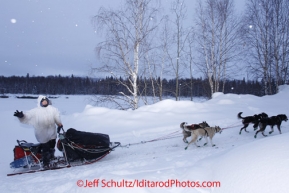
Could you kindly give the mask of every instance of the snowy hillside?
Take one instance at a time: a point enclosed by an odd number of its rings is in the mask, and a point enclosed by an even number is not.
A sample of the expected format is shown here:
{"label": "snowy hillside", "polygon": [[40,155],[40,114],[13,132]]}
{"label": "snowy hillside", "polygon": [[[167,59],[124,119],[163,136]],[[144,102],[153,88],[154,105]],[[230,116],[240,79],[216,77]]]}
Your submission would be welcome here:
{"label": "snowy hillside", "polygon": [[[144,106],[134,111],[123,111],[86,105],[87,96],[62,96],[52,100],[54,106],[60,110],[63,124],[65,129],[74,128],[78,130],[109,134],[111,141],[120,142],[124,147],[119,147],[100,161],[90,165],[51,171],[7,177],[6,174],[14,171],[9,168],[9,164],[13,159],[13,149],[16,144],[16,139],[24,139],[30,142],[36,142],[32,127],[21,124],[13,115],[15,110],[28,110],[36,107],[36,100],[11,97],[6,99],[0,99],[0,112],[2,133],[0,137],[2,144],[0,167],[0,192],[7,192],[148,192],[216,192],[229,193],[244,192],[248,193],[259,192],[288,192],[289,186],[288,180],[289,166],[289,122],[283,122],[281,128],[282,132],[281,136],[275,126],[273,134],[263,137],[260,132],[255,140],[252,124],[248,128],[249,133],[243,132],[240,136],[241,120],[237,120],[237,114],[242,111],[244,116],[250,116],[258,113],[265,112],[270,116],[281,114],[289,115],[288,97],[289,93],[289,86],[282,86],[280,93],[272,96],[257,97],[250,95],[241,95],[216,93],[211,100],[204,102],[181,101],[165,100],[153,105]],[[181,130],[178,125],[184,121],[190,123],[198,123],[206,120],[211,126],[217,125],[224,129],[222,133],[215,135],[214,140],[216,147],[204,146],[198,148],[193,144],[185,151],[186,144],[182,140]],[[212,187],[189,187],[198,183]],[[147,142],[161,137],[169,137],[169,139]],[[267,126],[266,135],[271,130]],[[203,144],[205,140],[200,140],[199,145]],[[127,186],[134,187],[123,187],[125,182]],[[122,187],[108,187],[117,185]]]}

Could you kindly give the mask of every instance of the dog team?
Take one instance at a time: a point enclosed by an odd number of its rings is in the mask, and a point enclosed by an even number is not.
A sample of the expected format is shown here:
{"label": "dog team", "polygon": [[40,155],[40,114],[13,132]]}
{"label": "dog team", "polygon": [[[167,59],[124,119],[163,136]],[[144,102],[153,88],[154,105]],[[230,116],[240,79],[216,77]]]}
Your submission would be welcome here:
{"label": "dog team", "polygon": [[[265,113],[256,114],[252,116],[248,116],[244,117],[241,116],[242,112],[238,113],[238,118],[243,120],[242,121],[243,126],[240,130],[239,134],[241,134],[241,133],[243,129],[247,132],[248,132],[246,129],[250,123],[255,124],[253,125],[254,131],[257,130],[254,136],[256,138],[258,133],[261,132],[263,136],[268,136],[263,133],[268,125],[271,126],[271,131],[268,133],[270,134],[274,132],[274,126],[276,125],[278,129],[280,134],[281,134],[281,125],[282,121],[287,121],[288,119],[286,115],[284,114],[279,114],[276,116],[267,117],[269,116]],[[259,130],[256,129],[258,129],[258,125],[259,126]]]}
{"label": "dog team", "polygon": [[[240,129],[239,134],[241,134],[242,130],[245,130],[245,132],[249,132],[245,129],[250,125],[248,124],[253,124],[254,131],[257,130],[255,134],[254,137],[256,138],[258,133],[261,132],[263,136],[268,136],[263,133],[268,125],[271,126],[271,131],[268,133],[270,134],[274,132],[274,126],[276,125],[278,129],[280,134],[281,134],[281,125],[282,121],[287,121],[288,119],[286,115],[284,114],[279,114],[276,116],[267,117],[269,116],[265,113],[256,114],[252,116],[248,116],[244,117],[241,116],[242,112],[239,112],[237,116],[238,118],[243,120],[242,121],[243,127]],[[208,144],[208,140],[207,137],[209,137],[211,145],[214,146],[213,139],[216,133],[221,133],[222,129],[218,126],[212,127],[210,127],[208,123],[204,121],[204,122],[197,124],[193,124],[189,125],[185,122],[180,123],[180,128],[182,129],[183,137],[183,141],[188,144],[185,149],[187,149],[190,144],[193,143],[198,147],[199,147],[196,142],[201,139],[205,136],[206,142],[204,146]],[[188,136],[189,137],[192,136],[190,142],[187,141]],[[258,129],[259,126],[259,130],[256,129]]]}

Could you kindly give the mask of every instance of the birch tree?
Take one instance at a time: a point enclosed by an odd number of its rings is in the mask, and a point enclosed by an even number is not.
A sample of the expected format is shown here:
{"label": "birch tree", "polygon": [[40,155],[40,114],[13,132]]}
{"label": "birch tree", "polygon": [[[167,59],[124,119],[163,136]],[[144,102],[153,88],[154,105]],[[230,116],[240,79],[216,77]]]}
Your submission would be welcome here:
{"label": "birch tree", "polygon": [[273,63],[274,76],[276,88],[276,92],[278,92],[278,85],[281,85],[285,83],[288,78],[288,71],[289,59],[288,55],[289,47],[289,20],[288,16],[289,10],[289,2],[284,0],[273,0],[271,1],[272,7],[272,17],[273,15],[272,24],[272,30],[271,35],[272,39]]}
{"label": "birch tree", "polygon": [[[120,92],[121,99],[125,101],[125,104],[129,107],[120,107],[123,108],[128,108],[137,109],[139,104],[138,87],[138,78],[140,69],[144,65],[143,60],[144,54],[148,52],[151,48],[147,43],[149,38],[157,28],[157,15],[159,6],[158,1],[150,0],[126,0],[124,6],[123,6],[116,10],[109,9],[102,7],[99,10],[93,21],[96,27],[98,32],[105,32],[105,40],[99,43],[96,49],[101,62],[101,66],[93,68],[93,72],[108,73],[117,78],[121,76],[128,80],[128,83],[124,81],[119,80],[119,84],[125,87],[127,91]],[[117,99],[112,99],[116,104],[120,104]]]}
{"label": "birch tree", "polygon": [[248,65],[251,70],[256,78],[262,78],[264,83],[264,90],[265,94],[271,93],[270,83],[268,84],[271,80],[272,76],[270,75],[271,63],[270,50],[269,52],[270,46],[270,24],[272,21],[272,17],[270,17],[271,12],[270,9],[270,0],[260,0],[262,1],[249,0],[247,4],[246,12],[245,17],[244,26],[246,33],[246,38],[245,40],[248,46],[249,52],[248,57],[249,61]]}
{"label": "birch tree", "polygon": [[170,9],[172,14],[171,18],[171,27],[169,27],[172,32],[170,37],[171,41],[168,45],[167,43],[165,50],[167,55],[168,61],[172,70],[172,72],[176,82],[175,91],[175,99],[178,100],[179,98],[180,90],[179,85],[180,87],[179,80],[181,76],[182,68],[183,66],[184,68],[186,61],[185,52],[188,36],[190,35],[190,31],[188,27],[187,29],[184,24],[185,21],[187,16],[187,9],[184,0],[176,0],[172,2]]}
{"label": "birch tree", "polygon": [[189,67],[189,71],[190,85],[189,83],[190,95],[191,101],[193,101],[193,84],[194,86],[193,77],[194,68],[193,70],[194,60],[195,55],[194,52],[194,47],[193,45],[195,41],[194,37],[194,33],[193,33],[189,36],[188,41],[188,50],[187,55]]}
{"label": "birch tree", "polygon": [[[238,17],[234,14],[234,7],[233,0],[199,0],[197,10],[196,29],[195,31],[196,35],[198,58],[196,63],[198,67],[208,80],[210,86],[211,94],[220,91],[220,84],[221,80],[225,84],[226,79],[230,78],[234,72],[234,63],[241,51],[240,47],[241,43],[241,40],[238,33],[239,23]],[[224,84],[223,89],[224,91]]]}
{"label": "birch tree", "polygon": [[264,90],[264,94],[273,94],[278,92],[278,85],[283,84],[288,80],[288,65],[289,59],[288,55],[289,47],[289,18],[288,20],[289,2],[286,0],[249,0],[246,6],[246,12],[243,23],[244,39],[247,45],[248,55],[248,67],[256,79],[262,79]]}

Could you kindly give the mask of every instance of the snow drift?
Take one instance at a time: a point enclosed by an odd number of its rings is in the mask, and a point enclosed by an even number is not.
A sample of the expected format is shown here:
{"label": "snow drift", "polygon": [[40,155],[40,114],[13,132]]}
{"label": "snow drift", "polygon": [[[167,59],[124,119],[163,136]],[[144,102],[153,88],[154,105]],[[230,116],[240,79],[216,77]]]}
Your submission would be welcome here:
{"label": "snow drift", "polygon": [[[216,93],[212,99],[204,102],[164,100],[153,105],[143,106],[134,111],[123,111],[88,105],[85,101],[86,96],[61,96],[53,101],[53,105],[61,111],[61,118],[65,129],[72,128],[89,132],[104,133],[110,136],[111,141],[119,141],[123,145],[95,164],[73,168],[9,177],[5,174],[12,172],[9,165],[13,158],[13,149],[17,139],[24,139],[30,142],[36,142],[32,127],[21,125],[13,115],[14,110],[29,110],[35,106],[35,101],[31,100],[17,99],[11,95],[8,99],[0,99],[2,127],[1,141],[5,148],[1,150],[0,188],[1,192],[153,192],[287,192],[289,187],[286,176],[289,172],[289,141],[288,122],[283,122],[281,127],[282,135],[277,130],[266,138],[259,134],[255,140],[253,128],[251,124],[247,129],[249,133],[243,132],[240,136],[241,120],[237,120],[237,113],[242,112],[244,117],[258,113],[265,112],[270,116],[281,114],[289,114],[288,102],[289,86],[282,86],[278,94],[270,96],[258,97],[250,95],[243,95]],[[217,147],[203,146],[198,148],[191,144],[185,151],[186,144],[182,140],[180,123],[184,121],[190,123],[198,123],[206,120],[211,126],[217,125],[225,129],[221,134],[215,134],[214,141]],[[105,186],[112,182],[141,182],[147,186],[137,187],[135,183],[133,187],[111,187]],[[202,187],[189,187],[186,182],[207,182],[211,183],[218,182],[220,186]],[[179,187],[175,184],[168,186],[163,185],[167,182],[184,182],[184,187]],[[164,187],[148,187],[148,182],[160,182]],[[174,137],[163,140],[150,141],[172,134],[177,133]],[[264,133],[268,134],[269,126]],[[204,141],[197,142],[202,145]]]}

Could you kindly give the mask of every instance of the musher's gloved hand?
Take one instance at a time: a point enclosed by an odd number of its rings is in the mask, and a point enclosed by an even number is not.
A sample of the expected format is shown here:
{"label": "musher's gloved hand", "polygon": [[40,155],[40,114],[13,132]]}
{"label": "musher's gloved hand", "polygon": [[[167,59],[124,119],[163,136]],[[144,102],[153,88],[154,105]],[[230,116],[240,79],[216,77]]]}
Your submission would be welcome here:
{"label": "musher's gloved hand", "polygon": [[14,116],[19,117],[17,118],[22,118],[24,115],[22,111],[20,113],[17,109],[15,113],[14,111]]}
{"label": "musher's gloved hand", "polygon": [[57,131],[58,134],[60,131],[63,127],[62,124],[61,126],[58,126]]}

